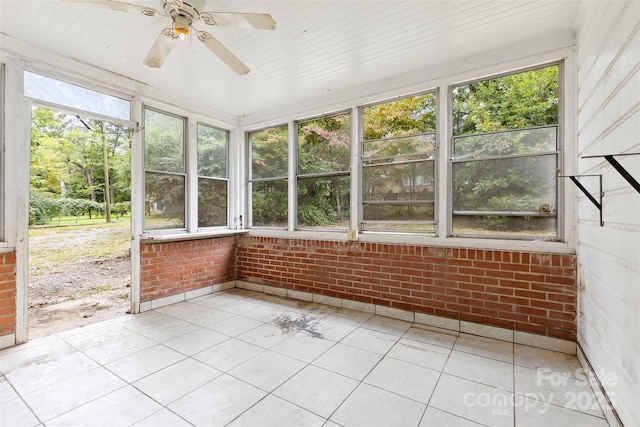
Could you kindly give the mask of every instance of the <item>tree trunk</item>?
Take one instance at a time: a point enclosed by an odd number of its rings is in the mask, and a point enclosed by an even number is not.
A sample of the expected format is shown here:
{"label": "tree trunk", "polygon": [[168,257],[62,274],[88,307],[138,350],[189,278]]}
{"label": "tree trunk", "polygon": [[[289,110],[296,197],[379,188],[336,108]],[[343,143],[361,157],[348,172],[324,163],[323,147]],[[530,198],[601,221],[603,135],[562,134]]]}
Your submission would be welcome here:
{"label": "tree trunk", "polygon": [[93,202],[97,202],[97,198],[95,190],[93,183],[91,171],[87,169],[83,168],[82,167],[82,171],[84,175],[87,185],[90,190],[90,195],[92,203]]}
{"label": "tree trunk", "polygon": [[101,125],[102,140],[103,146],[103,153],[104,175],[104,200],[105,206],[106,222],[109,223],[111,222],[111,214],[110,209],[111,205],[110,200],[110,193],[111,189],[109,177],[109,171],[108,154],[107,145],[106,130],[106,126],[105,122],[102,122]]}

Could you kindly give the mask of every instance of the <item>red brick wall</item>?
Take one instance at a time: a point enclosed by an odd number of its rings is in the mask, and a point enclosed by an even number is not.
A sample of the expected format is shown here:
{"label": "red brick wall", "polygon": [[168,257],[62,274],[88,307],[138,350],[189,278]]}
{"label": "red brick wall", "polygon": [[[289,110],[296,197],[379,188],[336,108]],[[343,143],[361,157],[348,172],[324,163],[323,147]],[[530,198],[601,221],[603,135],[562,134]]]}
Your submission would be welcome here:
{"label": "red brick wall", "polygon": [[217,284],[224,283],[235,279],[236,240],[234,236],[226,237],[162,243],[152,242],[142,242],[141,247],[141,302],[147,301]]}
{"label": "red brick wall", "polygon": [[571,340],[576,340],[576,255],[407,245],[325,241],[241,236],[238,241],[237,256],[237,279],[402,309]]}
{"label": "red brick wall", "polygon": [[15,333],[16,329],[16,253],[2,253],[0,256],[0,336],[11,334]]}

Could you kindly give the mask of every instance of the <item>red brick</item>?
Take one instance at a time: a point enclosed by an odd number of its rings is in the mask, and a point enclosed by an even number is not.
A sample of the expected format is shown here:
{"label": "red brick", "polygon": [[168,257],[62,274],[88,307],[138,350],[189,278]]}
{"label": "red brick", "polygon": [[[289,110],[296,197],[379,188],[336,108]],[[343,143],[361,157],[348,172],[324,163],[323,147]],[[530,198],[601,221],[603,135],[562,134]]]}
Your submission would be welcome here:
{"label": "red brick", "polygon": [[[502,327],[511,327],[552,336],[562,335],[567,336],[575,335],[575,321],[565,320],[575,315],[575,263],[573,255],[438,247],[425,246],[267,238],[239,236],[236,264],[231,270],[237,278],[254,277],[264,283],[317,293],[334,292],[342,298],[351,299]],[[551,319],[546,314],[549,310],[556,312],[561,319]],[[531,314],[517,312],[520,308],[533,309]],[[551,331],[551,325],[561,331]]]}

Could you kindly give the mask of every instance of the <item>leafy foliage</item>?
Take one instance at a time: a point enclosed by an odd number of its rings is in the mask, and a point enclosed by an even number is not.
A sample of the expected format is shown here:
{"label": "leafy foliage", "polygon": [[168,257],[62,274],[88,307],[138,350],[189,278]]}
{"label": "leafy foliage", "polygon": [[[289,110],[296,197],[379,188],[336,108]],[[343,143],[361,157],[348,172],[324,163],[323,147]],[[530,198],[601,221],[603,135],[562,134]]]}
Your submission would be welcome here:
{"label": "leafy foliage", "polygon": [[288,176],[288,127],[286,125],[270,128],[249,134],[249,138],[251,149],[251,178],[254,179],[284,177]]}
{"label": "leafy foliage", "polygon": [[227,180],[205,178],[198,178],[198,223],[199,227],[204,227],[225,226],[228,224],[227,215]]}
{"label": "leafy foliage", "polygon": [[[72,116],[42,108],[34,108],[32,116],[31,139],[31,173],[30,177],[31,193],[35,194],[31,199],[32,221],[41,222],[45,218],[50,218],[57,202],[51,201],[47,202],[47,209],[43,208],[41,199],[52,200],[70,200],[63,208],[69,215],[75,200],[90,200],[94,207],[104,202],[105,176],[103,150],[106,150],[109,168],[111,201],[124,203],[130,200],[130,140],[126,127]],[[78,208],[86,213],[100,211],[100,209],[86,207]]]}
{"label": "leafy foliage", "polygon": [[511,129],[517,129],[554,124],[558,122],[558,66],[548,67],[472,83],[454,88],[453,93],[453,132],[454,136]]}
{"label": "leafy foliage", "polygon": [[227,167],[226,163],[227,155],[227,132],[207,125],[198,124],[197,146],[198,144],[197,154],[198,174],[199,176],[227,178]]}
{"label": "leafy foliage", "polygon": [[[85,199],[79,199],[59,198],[49,197],[33,190],[30,194],[29,219],[29,225],[42,225],[46,224],[55,218],[66,216],[73,216],[77,217],[86,215],[90,218],[95,215],[99,215],[104,216],[105,208],[104,204]],[[111,212],[121,217],[130,211],[130,203],[117,203],[111,206]]]}
{"label": "leafy foliage", "polygon": [[184,146],[184,133],[185,121],[184,119],[149,109],[145,109],[144,149],[145,153],[145,169],[149,171],[157,171],[179,173],[184,173],[185,169]]}
{"label": "leafy foliage", "polygon": [[[396,224],[377,225],[368,227],[393,230],[407,227],[398,225],[402,221],[422,222],[433,221],[434,211],[432,202],[434,189],[434,163],[436,112],[436,98],[434,92],[366,107],[363,114],[365,139],[363,149],[363,219],[368,222],[383,221],[392,221]],[[408,201],[400,205],[398,201]],[[414,224],[413,228],[423,228]]]}
{"label": "leafy foliage", "polygon": [[435,132],[436,126],[436,97],[432,92],[422,95],[410,97],[371,106],[366,108],[363,116],[364,124],[364,140],[370,140]]}
{"label": "leafy foliage", "polygon": [[[350,199],[350,181],[349,177],[350,161],[350,114],[341,114],[321,118],[298,124],[298,227],[308,227],[325,226],[329,228],[347,228],[349,219]],[[325,174],[323,178],[309,177],[304,175]]]}
{"label": "leafy foliage", "polygon": [[145,109],[145,129],[144,133],[145,173],[145,229],[160,229],[181,228],[185,227],[186,201],[185,145],[185,119],[149,109]]}
{"label": "leafy foliage", "polygon": [[[454,228],[474,228],[475,232],[500,231],[516,233],[540,226],[543,233],[555,233],[555,222],[533,220],[528,217],[515,217],[503,216],[498,213],[532,213],[554,214],[557,196],[555,174],[557,166],[557,157],[554,153],[557,148],[558,99],[558,66],[552,66],[456,87],[453,91],[453,105],[454,159],[463,160],[453,163],[453,177],[454,211],[484,211],[497,213],[463,220],[454,218]],[[508,157],[514,155],[529,155],[525,157]]]}

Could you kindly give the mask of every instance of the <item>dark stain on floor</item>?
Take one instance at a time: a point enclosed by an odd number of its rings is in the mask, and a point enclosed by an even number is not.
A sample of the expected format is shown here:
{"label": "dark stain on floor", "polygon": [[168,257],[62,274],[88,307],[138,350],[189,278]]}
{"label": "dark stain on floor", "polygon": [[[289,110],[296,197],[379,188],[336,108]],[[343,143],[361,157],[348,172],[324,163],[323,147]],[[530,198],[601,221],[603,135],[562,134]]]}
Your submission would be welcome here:
{"label": "dark stain on floor", "polygon": [[283,334],[288,335],[299,331],[303,331],[315,338],[323,338],[322,334],[316,330],[317,324],[317,319],[311,316],[303,315],[301,317],[293,318],[289,315],[281,315],[273,320],[273,323],[280,328]]}

